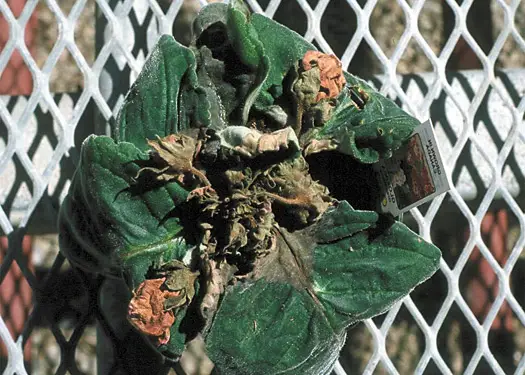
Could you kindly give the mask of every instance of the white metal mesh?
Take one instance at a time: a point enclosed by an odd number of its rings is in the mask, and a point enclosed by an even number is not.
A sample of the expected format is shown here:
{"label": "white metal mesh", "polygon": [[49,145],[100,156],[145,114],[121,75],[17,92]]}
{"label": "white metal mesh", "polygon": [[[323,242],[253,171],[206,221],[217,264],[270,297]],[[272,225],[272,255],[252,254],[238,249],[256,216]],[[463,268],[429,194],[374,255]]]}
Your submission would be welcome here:
{"label": "white metal mesh", "polygon": [[[365,322],[374,342],[373,353],[364,370],[366,374],[373,374],[380,365],[387,373],[399,373],[387,350],[387,336],[401,308],[407,309],[424,336],[424,347],[414,372],[423,374],[432,361],[441,373],[452,375],[453,371],[438,348],[438,336],[453,305],[458,307],[475,334],[476,349],[464,367],[464,374],[476,373],[480,361],[484,360],[495,374],[505,373],[488,344],[491,327],[504,302],[510,306],[518,324],[525,327],[525,312],[512,291],[510,282],[511,274],[525,247],[525,216],[523,212],[525,161],[525,68],[499,72],[494,68],[506,41],[512,38],[520,53],[525,53],[525,39],[515,22],[517,10],[525,5],[518,0],[495,0],[493,5],[504,15],[503,26],[489,52],[485,54],[467,27],[467,14],[475,0],[465,0],[460,4],[453,0],[445,0],[455,16],[455,27],[438,55],[420,32],[418,21],[423,8],[430,0],[396,0],[405,17],[405,28],[388,57],[382,49],[369,28],[371,15],[379,0],[360,1],[348,0],[347,4],[357,16],[357,27],[341,57],[344,67],[360,57],[355,54],[364,40],[369,46],[384,71],[375,81],[377,88],[395,99],[408,111],[422,121],[434,114],[437,103],[442,101],[440,121],[434,121],[448,172],[455,184],[449,193],[439,197],[422,210],[415,209],[410,213],[425,240],[436,240],[433,233],[444,206],[451,207],[468,222],[469,235],[454,264],[441,260],[441,272],[447,282],[447,293],[434,318],[429,322],[420,311],[422,307],[410,297],[395,306],[380,323],[371,319]],[[88,126],[80,121],[92,102],[105,123],[116,113],[126,91],[141,69],[146,57],[160,34],[170,32],[183,1],[96,1],[100,22],[98,31],[103,34],[94,63],[88,64],[75,42],[75,24],[89,0],[77,0],[68,15],[64,14],[56,0],[45,1],[58,23],[58,38],[43,66],[39,68],[24,41],[24,29],[39,0],[28,0],[20,17],[15,18],[6,1],[0,0],[0,12],[9,24],[9,40],[0,54],[0,73],[4,70],[13,52],[18,50],[33,77],[34,87],[30,97],[20,99],[23,104],[9,107],[7,97],[0,101],[0,116],[7,136],[0,140],[0,201],[0,227],[5,234],[12,234],[27,227],[40,201],[52,190],[63,167],[60,163],[74,147],[77,127]],[[488,313],[481,322],[473,313],[460,289],[462,274],[476,246],[497,276],[499,291]],[[520,231],[503,265],[499,263],[482,236],[481,221],[496,201],[503,205],[516,221]],[[61,104],[49,89],[50,74],[66,48],[84,76],[84,88],[69,106]],[[32,126],[39,130],[34,114],[39,107],[51,115],[57,142],[48,150],[46,162],[40,166],[28,150],[27,135]],[[306,16],[307,26],[304,36],[328,53],[334,52],[322,33],[323,15],[331,0],[296,0]],[[432,71],[419,75],[417,80],[398,75],[398,66],[410,43],[416,43],[431,65]],[[482,70],[466,72],[455,76],[447,73],[447,64],[461,37],[481,62]],[[23,337],[13,340],[2,317],[0,317],[0,336],[8,351],[8,362],[5,373],[25,374],[22,345]],[[30,189],[14,198],[13,208],[7,210],[4,204],[15,174],[9,169],[15,159],[28,178]],[[33,289],[37,288],[30,272],[23,269],[25,262],[17,248],[11,248],[0,267],[0,283],[13,260],[20,264]],[[278,16],[283,0],[260,1],[247,0],[252,9],[271,17]],[[525,354],[516,359],[515,374],[525,374]],[[141,28],[145,45],[136,49],[137,27]],[[334,371],[339,375],[347,374],[339,363]],[[479,120],[479,111],[485,111],[488,118]],[[60,187],[66,192],[67,182]]]}

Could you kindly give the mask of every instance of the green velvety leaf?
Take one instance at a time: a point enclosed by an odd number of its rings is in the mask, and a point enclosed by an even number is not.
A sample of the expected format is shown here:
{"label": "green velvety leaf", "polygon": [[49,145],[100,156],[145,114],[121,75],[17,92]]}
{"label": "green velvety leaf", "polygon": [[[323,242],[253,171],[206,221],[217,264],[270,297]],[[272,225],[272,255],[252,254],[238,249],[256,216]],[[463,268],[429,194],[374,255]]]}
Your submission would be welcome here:
{"label": "green velvety leaf", "polygon": [[274,116],[276,109],[271,107],[275,98],[283,94],[282,82],[284,78],[297,61],[301,59],[308,50],[316,50],[314,46],[303,39],[300,35],[262,15],[256,14],[248,15],[242,1],[232,1],[229,6],[222,4],[212,4],[204,8],[199,14],[194,25],[195,34],[198,38],[206,28],[218,23],[226,27],[229,41],[242,63],[251,68],[256,72],[255,82],[252,83],[250,91],[244,99],[241,124],[246,123],[250,111],[253,105],[259,110]]}
{"label": "green velvety leaf", "polygon": [[[355,322],[375,316],[384,312],[395,303],[410,293],[413,288],[430,277],[439,268],[440,253],[439,249],[423,240],[400,222],[395,222],[391,227],[375,238],[371,239],[366,231],[351,235],[336,242],[317,245],[314,250],[313,273],[312,279],[315,293],[325,308],[328,316],[334,327],[345,327]],[[336,223],[339,217],[349,217],[350,205],[340,205],[335,209],[324,214]],[[353,211],[359,213],[363,211]],[[328,226],[327,231],[331,230]]]}
{"label": "green velvety leaf", "polygon": [[251,22],[258,35],[262,36],[261,40],[263,47],[265,56],[268,56],[269,62],[269,68],[266,74],[266,78],[261,88],[262,95],[256,100],[256,107],[263,108],[273,104],[273,95],[268,94],[269,91],[283,93],[282,83],[284,78],[290,70],[305,54],[309,50],[316,50],[315,46],[308,42],[297,33],[267,17],[259,14],[253,14],[251,18]]}
{"label": "green velvety leaf", "polygon": [[191,48],[196,58],[197,64],[196,73],[198,77],[198,85],[195,89],[182,91],[180,96],[179,127],[182,129],[186,129],[196,125],[204,127],[208,127],[217,130],[222,129],[226,127],[226,116],[223,102],[214,83],[209,75],[207,71],[208,66],[214,61],[210,49],[204,48],[199,50]]}
{"label": "green velvety leaf", "polygon": [[[338,103],[331,118],[315,136],[317,140],[327,139],[332,140],[337,146],[337,150],[343,153],[354,157],[361,162],[369,164],[377,162],[381,158],[389,158],[408,138],[420,121],[405,112],[392,101],[373,89],[365,81],[345,72],[345,77],[347,81],[346,88],[338,98]],[[350,86],[363,91],[367,97],[366,102],[362,108],[358,108],[353,101],[349,91]]]}
{"label": "green velvety leaf", "polygon": [[70,260],[78,266],[103,273],[119,275],[119,266],[129,258],[137,257],[137,275],[132,275],[134,283],[142,281],[136,279],[147,265],[159,257],[178,257],[185,253],[185,244],[173,237],[182,229],[177,219],[170,216],[170,211],[174,205],[185,200],[188,193],[176,183],[167,184],[160,187],[138,190],[131,183],[139,168],[133,161],[148,159],[147,155],[132,144],[124,142],[118,143],[107,137],[90,136],[82,145],[81,159],[70,189],[61,209],[59,222],[61,229],[61,248]]}
{"label": "green velvety leaf", "polygon": [[246,12],[247,8],[241,0],[231,0],[228,12],[228,17],[227,21],[228,35],[234,49],[238,54],[241,61],[249,67],[256,68],[263,62],[263,54],[262,45],[257,32],[251,23],[251,16]]}
{"label": "green velvety leaf", "polygon": [[340,201],[336,212],[328,213],[322,216],[316,226],[316,239],[318,243],[327,243],[336,241],[354,234],[374,226],[378,219],[378,214],[373,211],[358,211],[353,209],[347,201]]}
{"label": "green velvety leaf", "polygon": [[440,251],[423,240],[398,221],[379,234],[377,213],[354,210],[345,200],[328,210],[312,227],[290,233],[280,227],[277,244],[279,253],[269,254],[267,262],[261,261],[254,281],[244,282],[228,288],[221,302],[206,340],[209,354],[222,374],[319,374],[328,373],[340,345],[341,335],[350,324],[383,313],[436,271],[439,265]]}
{"label": "green velvety leaf", "polygon": [[163,137],[183,130],[179,125],[179,114],[178,101],[179,93],[186,85],[188,89],[195,89],[197,85],[197,77],[195,71],[195,58],[191,50],[179,44],[172,36],[165,35],[160,38],[140,74],[128,93],[118,116],[117,125],[116,140],[130,142],[142,150],[148,149],[146,139],[154,139],[157,135]]}
{"label": "green velvety leaf", "polygon": [[288,375],[305,374],[318,375],[329,374],[339,354],[339,350],[344,342],[344,331],[334,332],[319,306],[304,290],[298,291],[290,285],[260,281],[252,283],[240,283],[227,289],[206,340],[208,354],[216,366],[220,374],[235,375],[268,375],[277,374]]}
{"label": "green velvety leaf", "polygon": [[263,45],[256,30],[251,22],[252,17],[245,13],[245,7],[241,0],[233,0],[228,8],[227,29],[229,39],[240,60],[246,65],[256,71],[256,80],[253,84],[251,89],[244,102],[242,112],[242,125],[247,123],[251,107],[259,95],[264,84],[267,78],[270,67],[269,59],[264,50]]}

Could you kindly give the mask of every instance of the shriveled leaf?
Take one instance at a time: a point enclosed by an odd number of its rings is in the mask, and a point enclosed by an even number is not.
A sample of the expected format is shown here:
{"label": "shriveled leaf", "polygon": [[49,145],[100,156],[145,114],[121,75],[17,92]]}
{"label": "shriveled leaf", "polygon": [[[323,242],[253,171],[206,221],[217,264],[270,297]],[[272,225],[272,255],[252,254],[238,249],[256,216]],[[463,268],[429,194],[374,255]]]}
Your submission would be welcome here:
{"label": "shriveled leaf", "polygon": [[143,180],[139,182],[146,183],[167,182],[176,181],[180,183],[185,187],[186,181],[190,179],[190,184],[200,184],[208,187],[210,184],[204,173],[193,166],[193,162],[199,143],[196,139],[182,134],[171,134],[170,136],[146,141],[151,148],[149,163],[140,163],[146,166],[141,168],[135,178]]}
{"label": "shriveled leaf", "polygon": [[321,86],[321,79],[320,74],[319,67],[313,67],[309,69],[299,72],[298,76],[293,85],[293,91],[297,98],[300,103],[307,106],[311,105],[316,102]]}
{"label": "shriveled leaf", "polygon": [[288,153],[292,152],[296,152],[300,150],[299,142],[295,133],[291,128],[282,129],[271,133],[265,134],[255,129],[251,129],[243,126],[230,126],[217,134],[220,139],[222,147],[229,148],[248,158],[254,158],[268,152],[274,152],[284,151]]}
{"label": "shriveled leaf", "polygon": [[195,294],[195,282],[200,272],[194,272],[185,264],[181,260],[174,259],[162,265],[154,271],[156,276],[162,276],[165,280],[164,285],[169,291],[178,292],[178,294],[165,300],[164,305],[166,309],[171,309],[190,304]]}

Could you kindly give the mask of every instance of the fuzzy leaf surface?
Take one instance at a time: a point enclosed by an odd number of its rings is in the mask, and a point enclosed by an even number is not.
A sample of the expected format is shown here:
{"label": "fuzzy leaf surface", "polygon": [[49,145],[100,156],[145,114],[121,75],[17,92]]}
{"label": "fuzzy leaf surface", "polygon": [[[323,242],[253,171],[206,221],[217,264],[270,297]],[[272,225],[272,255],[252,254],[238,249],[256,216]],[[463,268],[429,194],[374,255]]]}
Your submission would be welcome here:
{"label": "fuzzy leaf surface", "polygon": [[[436,247],[424,241],[398,221],[374,238],[370,232],[377,225],[378,215],[373,212],[355,210],[343,200],[334,208],[328,210],[315,225],[300,231],[288,232],[279,243],[279,252],[293,255],[276,257],[275,262],[287,261],[266,267],[255,281],[241,282],[227,289],[206,340],[208,352],[222,374],[328,374],[339,351],[344,332],[350,324],[383,313],[436,271],[439,265],[440,253]],[[284,270],[276,274],[273,270],[280,267]]]}
{"label": "fuzzy leaf surface", "polygon": [[[325,308],[326,313],[334,328],[343,328],[354,323],[383,313],[438,270],[441,254],[438,248],[424,240],[400,222],[396,222],[377,236],[371,236],[369,231],[354,232],[358,226],[370,225],[371,211],[354,211],[349,204],[341,204],[336,208],[326,212],[323,219],[332,222],[333,226],[323,226],[321,220],[320,227],[323,239],[338,238],[335,242],[318,243],[313,252],[313,267],[312,278],[314,293]],[[341,228],[347,228],[349,234],[345,237],[342,236]],[[359,219],[350,224],[352,216]]]}
{"label": "fuzzy leaf surface", "polygon": [[[351,155],[361,162],[367,164],[376,163],[381,158],[389,158],[408,138],[419,123],[417,119],[409,115],[392,101],[373,89],[365,81],[345,72],[347,87],[338,98],[338,104],[334,111],[332,116],[315,136],[316,140],[330,140],[338,151],[344,154]],[[364,102],[361,109],[352,98],[349,90],[353,87],[355,91],[360,91]]]}
{"label": "fuzzy leaf surface", "polygon": [[125,99],[118,116],[117,123],[116,140],[130,142],[142,150],[146,150],[148,146],[145,139],[153,139],[157,136],[164,137],[182,130],[179,124],[179,91],[194,89],[197,87],[197,76],[195,72],[195,57],[191,50],[179,44],[172,36],[163,35],[154,48],[137,79],[130,89]]}
{"label": "fuzzy leaf surface", "polygon": [[300,291],[289,285],[261,280],[252,283],[241,284],[228,288],[215,318],[212,329],[206,340],[208,353],[221,374],[271,375],[276,374],[288,375],[303,374],[321,375],[329,373],[339,355],[345,336],[344,331],[334,332],[319,306],[304,290]]}
{"label": "fuzzy leaf surface", "polygon": [[135,286],[143,280],[146,270],[158,256],[169,258],[183,256],[186,247],[181,239],[174,239],[181,229],[178,219],[169,216],[174,204],[185,200],[188,193],[176,183],[137,188],[133,183],[133,178],[139,169],[136,161],[148,159],[147,155],[132,144],[124,142],[116,143],[110,138],[102,136],[91,136],[82,144],[81,159],[71,185],[70,191],[62,206],[59,222],[61,229],[61,248],[71,260],[79,266],[103,273],[118,275],[120,266],[133,258],[133,272],[137,277],[133,277]]}

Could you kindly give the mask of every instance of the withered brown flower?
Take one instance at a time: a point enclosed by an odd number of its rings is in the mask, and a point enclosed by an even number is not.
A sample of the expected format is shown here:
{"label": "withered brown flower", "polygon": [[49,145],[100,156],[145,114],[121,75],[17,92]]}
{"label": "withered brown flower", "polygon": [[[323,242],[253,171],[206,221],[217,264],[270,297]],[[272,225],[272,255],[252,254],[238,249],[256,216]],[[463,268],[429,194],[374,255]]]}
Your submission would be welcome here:
{"label": "withered brown flower", "polygon": [[316,102],[326,98],[334,98],[339,95],[340,92],[346,83],[342,68],[342,64],[338,58],[334,55],[330,55],[317,51],[311,50],[313,51],[307,51],[302,60],[302,66],[305,71],[308,71],[314,67],[318,67],[320,72],[321,88],[316,97]]}
{"label": "withered brown flower", "polygon": [[161,278],[159,279],[148,279],[144,281],[134,290],[132,298],[128,306],[128,319],[133,326],[142,333],[150,337],[155,345],[159,346],[167,343],[170,338],[170,328],[175,321],[174,311],[170,310],[165,310],[165,301],[169,299],[178,297],[182,291],[171,291],[161,288],[167,278]]}
{"label": "withered brown flower", "polygon": [[201,171],[193,166],[193,159],[200,146],[197,140],[189,136],[181,134],[172,134],[162,138],[158,136],[156,140],[147,140],[148,145],[151,147],[150,158],[151,165],[146,166],[140,169],[135,179],[139,178],[145,173],[149,173],[153,175],[157,181],[166,182],[177,181],[184,185],[185,180],[190,179],[206,185],[210,185],[209,181]]}

